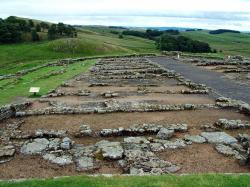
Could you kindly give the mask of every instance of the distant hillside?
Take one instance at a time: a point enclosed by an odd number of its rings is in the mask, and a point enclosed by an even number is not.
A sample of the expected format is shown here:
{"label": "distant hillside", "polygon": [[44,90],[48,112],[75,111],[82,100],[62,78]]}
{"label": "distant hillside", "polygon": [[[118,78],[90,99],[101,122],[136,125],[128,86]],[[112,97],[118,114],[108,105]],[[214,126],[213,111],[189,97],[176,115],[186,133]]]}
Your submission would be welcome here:
{"label": "distant hillside", "polygon": [[184,36],[190,37],[190,38],[201,41],[209,43],[211,47],[217,49],[218,52],[222,51],[221,52],[226,55],[241,55],[245,56],[250,57],[250,35],[245,33],[228,33],[228,32],[220,34],[209,34],[209,31],[198,31],[182,32],[181,34]]}
{"label": "distant hillside", "polygon": [[77,33],[76,29],[72,26],[61,23],[55,24],[53,24],[46,22],[30,19],[11,16],[7,17],[9,18],[3,19],[0,18],[0,44],[22,43],[23,42],[34,42],[43,41],[47,39],[56,39],[66,37],[72,37],[70,38],[76,37]]}
{"label": "distant hillside", "polygon": [[20,70],[34,67],[35,66],[55,60],[73,57],[101,56],[112,55],[122,55],[140,53],[160,53],[156,48],[155,42],[150,40],[132,36],[124,36],[123,38],[119,38],[119,35],[110,33],[115,30],[120,31],[116,28],[100,27],[102,26],[96,27],[88,26],[86,27],[77,27],[78,34],[77,38],[64,38],[52,40],[46,40],[38,42],[21,43],[0,45],[0,75],[5,74],[14,73]]}
{"label": "distant hillside", "polygon": [[215,30],[208,32],[211,34],[217,34],[230,33],[240,33],[240,31],[233,30],[223,29],[217,29],[219,30]]}

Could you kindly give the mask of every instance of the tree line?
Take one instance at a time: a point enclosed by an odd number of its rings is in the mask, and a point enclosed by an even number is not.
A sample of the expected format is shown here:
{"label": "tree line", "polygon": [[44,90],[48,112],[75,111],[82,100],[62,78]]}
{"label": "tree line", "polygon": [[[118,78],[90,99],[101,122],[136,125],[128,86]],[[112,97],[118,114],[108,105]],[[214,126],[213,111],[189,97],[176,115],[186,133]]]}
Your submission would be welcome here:
{"label": "tree line", "polygon": [[240,33],[240,31],[233,30],[223,29],[217,29],[219,30],[215,30],[208,32],[211,34],[217,34],[230,33]]}
{"label": "tree line", "polygon": [[157,43],[157,48],[163,51],[178,51],[187,52],[198,53],[217,52],[212,50],[208,43],[202,42],[195,40],[193,40],[187,37],[183,36],[172,36],[168,34],[164,34],[157,40],[156,45]]}
{"label": "tree line", "polygon": [[[0,18],[0,43],[3,44],[12,43],[16,43],[28,41],[38,41],[42,40],[41,35],[42,32],[46,33],[48,39],[54,39],[64,37],[75,37],[77,36],[77,32],[75,28],[69,25],[66,25],[62,23],[54,24],[49,24],[45,22],[35,22],[32,20],[26,20],[17,18],[13,16],[10,16],[9,18],[3,19]],[[28,40],[25,36],[29,35]]]}
{"label": "tree line", "polygon": [[145,38],[156,41],[156,44],[157,48],[163,51],[179,51],[186,52],[201,53],[212,52],[216,52],[216,50],[212,50],[208,43],[202,42],[195,40],[193,40],[187,37],[183,36],[181,36],[179,31],[177,30],[167,30],[163,31],[147,29],[146,32],[133,30],[127,30],[122,32],[123,35],[130,35]]}

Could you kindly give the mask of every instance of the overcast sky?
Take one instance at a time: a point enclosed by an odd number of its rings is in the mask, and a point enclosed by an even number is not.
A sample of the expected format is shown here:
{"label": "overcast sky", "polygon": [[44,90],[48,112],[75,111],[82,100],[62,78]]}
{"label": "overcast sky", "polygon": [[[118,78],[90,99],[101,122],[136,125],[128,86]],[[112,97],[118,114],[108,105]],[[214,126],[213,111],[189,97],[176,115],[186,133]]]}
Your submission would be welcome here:
{"label": "overcast sky", "polygon": [[250,31],[250,0],[122,0],[42,0],[0,0],[0,17],[5,18],[11,15],[26,17],[56,22],[64,22],[69,24],[94,25],[107,25],[130,26],[154,26],[152,27],[158,26],[162,27],[166,26],[214,29],[223,28]]}

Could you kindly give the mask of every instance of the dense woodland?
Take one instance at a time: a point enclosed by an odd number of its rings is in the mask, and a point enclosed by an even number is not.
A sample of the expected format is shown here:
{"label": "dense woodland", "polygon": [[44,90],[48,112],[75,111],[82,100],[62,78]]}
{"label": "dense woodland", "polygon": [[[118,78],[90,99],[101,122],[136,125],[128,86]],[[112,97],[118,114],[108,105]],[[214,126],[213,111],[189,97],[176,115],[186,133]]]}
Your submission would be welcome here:
{"label": "dense woodland", "polygon": [[127,30],[122,32],[123,35],[130,35],[149,39],[157,41],[156,42],[157,48],[163,51],[181,51],[186,52],[201,53],[212,52],[216,52],[216,50],[212,50],[208,43],[202,42],[195,40],[193,40],[187,37],[181,36],[178,30],[168,30],[164,31],[154,30],[149,29],[145,31],[147,32],[131,30]]}
{"label": "dense woodland", "polygon": [[0,17],[0,43],[2,44],[11,43],[15,43],[31,41],[38,41],[46,39],[54,39],[64,37],[75,37],[77,36],[77,32],[75,28],[69,25],[66,25],[62,23],[55,24],[51,24],[44,22],[35,22],[32,20],[19,19],[19,18],[12,16],[11,16],[6,19],[1,19]]}
{"label": "dense woodland", "polygon": [[159,40],[157,40],[157,48],[163,51],[179,51],[197,53],[215,52],[217,51],[212,51],[211,48],[208,43],[202,42],[195,40],[193,40],[187,37],[183,36],[172,36],[168,34],[165,34],[161,36]]}

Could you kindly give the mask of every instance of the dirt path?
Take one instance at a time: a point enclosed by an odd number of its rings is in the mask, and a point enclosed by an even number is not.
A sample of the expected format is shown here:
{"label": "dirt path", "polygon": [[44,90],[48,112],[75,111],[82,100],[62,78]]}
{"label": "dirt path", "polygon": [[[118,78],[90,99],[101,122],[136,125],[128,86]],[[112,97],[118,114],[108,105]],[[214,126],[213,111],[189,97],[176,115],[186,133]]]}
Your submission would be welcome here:
{"label": "dirt path", "polygon": [[226,97],[229,97],[233,99],[240,100],[241,100],[250,104],[250,86],[248,85],[241,84],[237,83],[232,80],[224,78],[222,73],[206,70],[192,65],[179,62],[171,58],[165,57],[157,57],[153,58],[150,58],[150,60],[159,64],[169,69],[174,70],[179,73],[181,73],[184,77],[193,81],[197,83],[202,83],[214,89],[214,91]]}

